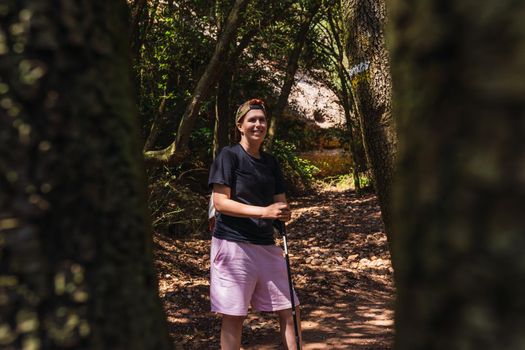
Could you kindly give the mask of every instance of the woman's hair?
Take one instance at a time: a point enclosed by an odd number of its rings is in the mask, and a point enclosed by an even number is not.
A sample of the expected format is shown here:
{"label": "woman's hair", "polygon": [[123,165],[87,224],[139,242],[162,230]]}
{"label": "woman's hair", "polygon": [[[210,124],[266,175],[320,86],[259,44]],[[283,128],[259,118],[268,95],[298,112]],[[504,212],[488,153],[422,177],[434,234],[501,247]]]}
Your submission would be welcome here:
{"label": "woman's hair", "polygon": [[242,123],[245,115],[251,110],[257,109],[262,110],[266,117],[266,109],[264,101],[261,99],[250,99],[239,106],[236,113],[235,120],[235,142],[239,142],[241,139],[241,135],[238,129],[237,125]]}

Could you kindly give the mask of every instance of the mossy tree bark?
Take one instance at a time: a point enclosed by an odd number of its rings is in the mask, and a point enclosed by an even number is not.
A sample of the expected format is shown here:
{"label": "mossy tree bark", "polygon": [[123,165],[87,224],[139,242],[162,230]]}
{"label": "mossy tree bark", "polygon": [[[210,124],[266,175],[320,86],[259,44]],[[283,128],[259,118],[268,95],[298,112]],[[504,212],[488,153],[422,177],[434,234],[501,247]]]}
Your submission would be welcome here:
{"label": "mossy tree bark", "polygon": [[391,242],[391,186],[394,168],[396,142],[395,125],[391,111],[391,82],[388,53],[386,49],[384,37],[384,28],[386,20],[386,10],[384,0],[346,0],[347,13],[345,14],[347,26],[346,45],[347,55],[351,66],[356,67],[360,65],[368,67],[365,71],[354,76],[352,82],[352,94],[356,103],[356,110],[361,120],[361,126],[366,154],[373,176],[374,184],[378,197],[385,229]]}
{"label": "mossy tree bark", "polygon": [[394,262],[398,295],[396,311],[396,349],[445,349],[449,350],[470,349],[512,350],[525,348],[525,261],[523,252],[525,248],[525,127],[525,62],[525,26],[521,14],[525,13],[524,2],[496,0],[482,2],[426,1],[422,2],[390,0],[392,12],[392,62],[400,140],[398,170],[394,195],[395,219]]}
{"label": "mossy tree bark", "polygon": [[153,266],[150,221],[146,206],[145,182],[138,136],[137,114],[131,85],[128,45],[127,9],[124,1],[93,0],[88,2],[26,0],[5,2],[1,5],[0,20],[0,204],[0,347],[7,349],[170,349],[170,345]]}

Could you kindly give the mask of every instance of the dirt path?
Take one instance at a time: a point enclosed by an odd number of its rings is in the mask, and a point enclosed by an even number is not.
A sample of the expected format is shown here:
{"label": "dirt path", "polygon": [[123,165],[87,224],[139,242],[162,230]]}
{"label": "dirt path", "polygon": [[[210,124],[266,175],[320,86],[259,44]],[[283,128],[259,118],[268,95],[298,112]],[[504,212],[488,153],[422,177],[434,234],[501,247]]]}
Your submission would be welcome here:
{"label": "dirt path", "polygon": [[[372,194],[357,199],[353,192],[326,191],[319,194],[298,199],[291,202],[293,217],[288,226],[289,248],[295,286],[302,305],[302,320],[304,349],[337,349],[378,350],[391,349],[393,334],[393,297],[394,291],[390,261],[385,234],[381,231],[380,214],[376,199]],[[156,260],[160,281],[160,291],[168,317],[170,332],[176,343],[176,349],[219,349],[220,319],[209,312],[208,283],[209,255],[209,240],[195,239],[180,240],[156,235]],[[252,313],[245,323],[243,334],[243,349],[279,349],[280,338],[277,321],[273,315]]]}

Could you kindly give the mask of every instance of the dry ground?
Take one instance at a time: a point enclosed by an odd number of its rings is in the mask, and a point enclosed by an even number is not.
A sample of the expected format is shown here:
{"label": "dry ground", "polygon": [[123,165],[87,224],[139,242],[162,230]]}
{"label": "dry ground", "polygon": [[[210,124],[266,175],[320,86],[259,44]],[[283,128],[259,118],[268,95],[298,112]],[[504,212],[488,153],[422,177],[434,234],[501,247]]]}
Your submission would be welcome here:
{"label": "dry ground", "polygon": [[[379,210],[375,196],[370,194],[357,198],[352,190],[340,192],[332,190],[292,200],[293,217],[288,226],[288,241],[295,286],[301,303],[304,349],[337,349],[378,350],[391,349],[393,337],[393,303],[394,291],[390,259],[386,238],[382,229]],[[159,274],[160,292],[168,318],[170,332],[178,349],[219,349],[220,319],[209,312],[208,282],[209,258],[209,239],[177,239],[156,234],[155,239],[155,250],[157,269]],[[243,349],[281,349],[278,322],[272,314],[251,313],[245,323],[243,334]]]}

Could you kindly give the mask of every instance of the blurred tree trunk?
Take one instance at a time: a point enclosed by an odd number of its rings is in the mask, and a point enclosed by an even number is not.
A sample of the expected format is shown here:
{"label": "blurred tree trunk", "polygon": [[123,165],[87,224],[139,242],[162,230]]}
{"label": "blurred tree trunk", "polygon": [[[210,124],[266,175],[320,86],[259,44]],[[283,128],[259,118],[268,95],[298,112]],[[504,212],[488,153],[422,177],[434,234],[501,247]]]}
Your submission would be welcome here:
{"label": "blurred tree trunk", "polygon": [[395,125],[391,112],[391,80],[389,68],[389,60],[384,38],[384,28],[386,17],[385,0],[346,0],[346,21],[347,25],[346,50],[351,67],[355,69],[359,65],[367,65],[368,69],[352,78],[352,93],[357,106],[357,111],[361,119],[361,126],[367,159],[372,170],[374,183],[381,209],[382,217],[387,235],[391,242],[391,184],[394,171],[395,148],[396,144]]}
{"label": "blurred tree trunk", "polygon": [[236,37],[237,29],[241,20],[241,15],[249,0],[236,0],[229,14],[220,37],[216,45],[214,53],[203,74],[199,80],[185,111],[178,128],[175,140],[166,149],[155,151],[148,151],[144,153],[147,164],[171,164],[178,163],[189,155],[188,145],[190,134],[192,130],[203,100],[207,98],[211,90],[212,86],[216,83],[224,68],[225,58],[228,48]]}
{"label": "blurred tree trunk", "polygon": [[267,143],[271,149],[278,126],[278,122],[287,104],[290,93],[295,81],[295,75],[298,69],[300,56],[310,28],[311,24],[321,5],[315,4],[308,14],[308,16],[300,26],[296,34],[294,41],[294,45],[288,57],[286,72],[282,87],[276,105],[271,113],[270,120],[270,124],[268,132],[268,139]]}
{"label": "blurred tree trunk", "polygon": [[395,220],[394,261],[398,294],[396,318],[396,349],[454,350],[465,349],[510,350],[525,349],[525,220],[525,83],[525,26],[521,14],[525,13],[525,2],[495,0],[480,2],[429,1],[425,2],[391,0],[393,48],[392,55],[396,113],[399,117],[400,149],[394,197],[396,205]]}
{"label": "blurred tree trunk", "polygon": [[0,25],[3,39],[0,44],[0,143],[2,147],[0,155],[0,345],[6,349],[171,349],[153,265],[151,228],[146,205],[145,182],[138,135],[137,112],[131,87],[126,2],[95,0],[77,5],[73,3],[37,0],[10,2],[2,7]]}

